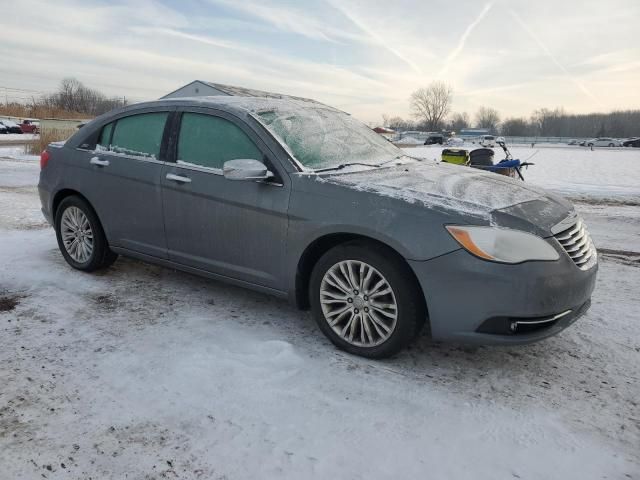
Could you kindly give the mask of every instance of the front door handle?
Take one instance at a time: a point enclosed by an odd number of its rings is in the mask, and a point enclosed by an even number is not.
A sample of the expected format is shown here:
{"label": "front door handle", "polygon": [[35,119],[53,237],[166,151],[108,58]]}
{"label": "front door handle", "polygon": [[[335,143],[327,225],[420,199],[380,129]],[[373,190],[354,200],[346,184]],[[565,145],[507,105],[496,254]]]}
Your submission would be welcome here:
{"label": "front door handle", "polygon": [[174,181],[180,183],[191,183],[191,179],[187,177],[181,176],[170,173],[166,175],[166,179]]}
{"label": "front door handle", "polygon": [[103,160],[96,156],[97,157],[92,157],[90,160],[90,164],[95,165],[102,167],[109,166],[109,161],[107,160]]}

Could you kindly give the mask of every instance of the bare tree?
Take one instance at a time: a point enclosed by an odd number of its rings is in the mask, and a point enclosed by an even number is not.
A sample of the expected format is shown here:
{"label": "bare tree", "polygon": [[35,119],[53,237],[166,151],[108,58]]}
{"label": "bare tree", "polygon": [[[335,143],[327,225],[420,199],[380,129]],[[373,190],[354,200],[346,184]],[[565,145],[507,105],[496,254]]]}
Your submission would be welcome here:
{"label": "bare tree", "polygon": [[410,130],[414,129],[415,125],[410,121],[397,116],[396,117],[392,117],[388,119],[388,124],[384,125],[394,130],[399,131],[406,130]]}
{"label": "bare tree", "polygon": [[535,126],[523,118],[508,118],[502,122],[500,130],[501,134],[505,136],[535,136]]}
{"label": "bare tree", "polygon": [[469,127],[471,123],[469,117],[469,115],[465,112],[460,113],[454,113],[451,118],[449,122],[449,128],[456,132],[460,132],[460,130],[464,129]]}
{"label": "bare tree", "polygon": [[476,114],[476,128],[485,128],[492,132],[497,132],[500,121],[500,117],[498,111],[490,107],[481,106]]}
{"label": "bare tree", "polygon": [[413,92],[410,98],[410,102],[413,115],[423,123],[427,129],[434,131],[440,128],[442,122],[450,111],[452,100],[452,89],[443,82],[435,81],[425,88],[421,88]]}
{"label": "bare tree", "polygon": [[125,101],[118,98],[109,98],[100,92],[96,90],[88,88],[78,80],[74,78],[66,78],[61,81],[58,91],[42,98],[42,104],[47,107],[61,109],[65,111],[76,112],[92,115],[98,115],[113,109],[124,105]]}

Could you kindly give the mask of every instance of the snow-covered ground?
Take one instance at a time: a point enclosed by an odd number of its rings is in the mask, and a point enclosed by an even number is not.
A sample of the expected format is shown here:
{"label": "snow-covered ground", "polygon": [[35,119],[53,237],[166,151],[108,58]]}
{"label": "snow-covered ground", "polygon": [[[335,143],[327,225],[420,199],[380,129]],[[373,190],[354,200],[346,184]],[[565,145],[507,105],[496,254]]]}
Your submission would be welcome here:
{"label": "snow-covered ground", "polygon": [[[229,478],[374,478],[529,479],[640,478],[640,214],[640,160],[637,153],[595,151],[566,159],[560,149],[546,149],[537,154],[526,179],[573,195],[601,251],[599,279],[590,312],[571,328],[541,343],[518,348],[472,348],[434,343],[425,338],[394,359],[374,362],[336,351],[314,326],[311,316],[267,296],[124,258],[107,271],[89,276],[70,269],[59,254],[54,235],[40,215],[36,188],[38,159],[0,159],[0,479],[54,478]],[[439,155],[440,149],[417,147],[411,154]],[[513,151],[524,158],[531,148]]]}

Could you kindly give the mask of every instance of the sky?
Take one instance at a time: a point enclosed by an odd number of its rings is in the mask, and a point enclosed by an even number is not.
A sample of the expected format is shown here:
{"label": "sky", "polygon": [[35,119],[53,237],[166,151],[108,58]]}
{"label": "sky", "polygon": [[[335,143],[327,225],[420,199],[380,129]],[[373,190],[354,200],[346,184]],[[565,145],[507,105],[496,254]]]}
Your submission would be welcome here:
{"label": "sky", "polygon": [[530,115],[534,109],[562,107],[569,112],[581,113],[640,107],[640,3],[636,0],[494,0],[363,1],[343,0],[277,1],[243,0],[143,0],[135,1],[69,0],[0,0],[0,98],[24,100],[54,90],[63,77],[74,77],[110,96],[123,96],[132,101],[152,100],[196,79],[314,98],[346,111],[367,123],[381,123],[383,115],[410,117],[409,94],[437,79],[453,87],[453,111],[474,114],[480,105],[494,107],[504,117]]}

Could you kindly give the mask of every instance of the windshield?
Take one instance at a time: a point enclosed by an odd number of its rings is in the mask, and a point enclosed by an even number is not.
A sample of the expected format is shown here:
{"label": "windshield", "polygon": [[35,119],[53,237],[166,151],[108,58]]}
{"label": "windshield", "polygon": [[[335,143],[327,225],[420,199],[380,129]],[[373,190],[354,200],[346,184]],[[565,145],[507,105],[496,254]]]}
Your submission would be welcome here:
{"label": "windshield", "polygon": [[270,132],[280,139],[303,166],[310,169],[320,169],[336,167],[343,164],[360,163],[375,165],[392,160],[403,155],[402,151],[387,140],[348,114],[334,110],[320,107],[279,106],[275,108],[256,112],[258,118]]}

